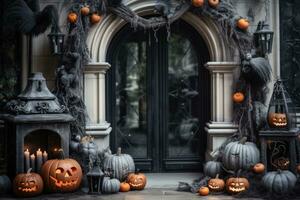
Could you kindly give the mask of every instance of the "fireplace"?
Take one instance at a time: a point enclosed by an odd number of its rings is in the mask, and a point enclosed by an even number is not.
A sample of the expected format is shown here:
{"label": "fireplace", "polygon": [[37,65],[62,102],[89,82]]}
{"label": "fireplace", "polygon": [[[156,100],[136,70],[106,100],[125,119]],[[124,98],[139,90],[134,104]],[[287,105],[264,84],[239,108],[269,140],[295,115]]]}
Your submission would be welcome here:
{"label": "fireplace", "polygon": [[[56,97],[51,93],[47,87],[45,79],[41,73],[33,73],[28,80],[25,90],[14,100],[8,102],[5,109],[7,113],[1,115],[0,119],[4,120],[5,133],[7,140],[7,158],[8,163],[7,170],[8,174],[12,177],[19,173],[24,172],[28,166],[25,157],[25,151],[31,152],[33,154],[38,151],[46,152],[48,158],[55,158],[56,154],[56,150],[62,148],[65,155],[69,155],[70,123],[73,119],[71,115],[67,114],[67,109],[58,102]],[[37,166],[34,163],[33,166]]]}

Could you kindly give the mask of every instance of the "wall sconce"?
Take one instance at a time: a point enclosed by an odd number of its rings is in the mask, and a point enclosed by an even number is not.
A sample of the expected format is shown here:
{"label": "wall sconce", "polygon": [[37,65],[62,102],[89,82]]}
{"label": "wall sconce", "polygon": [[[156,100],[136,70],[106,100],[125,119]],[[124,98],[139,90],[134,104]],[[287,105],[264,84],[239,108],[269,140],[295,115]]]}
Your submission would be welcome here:
{"label": "wall sconce", "polygon": [[260,50],[258,51],[263,55],[261,56],[266,56],[266,55],[271,53],[272,52],[273,38],[274,33],[273,31],[269,29],[269,25],[264,22],[265,21],[260,21],[257,28],[256,32],[254,34],[254,38],[256,47]]}
{"label": "wall sconce", "polygon": [[51,51],[52,55],[61,55],[63,54],[64,38],[65,35],[58,29],[54,29],[52,26],[51,32],[52,33],[48,34],[48,37],[50,44]]}

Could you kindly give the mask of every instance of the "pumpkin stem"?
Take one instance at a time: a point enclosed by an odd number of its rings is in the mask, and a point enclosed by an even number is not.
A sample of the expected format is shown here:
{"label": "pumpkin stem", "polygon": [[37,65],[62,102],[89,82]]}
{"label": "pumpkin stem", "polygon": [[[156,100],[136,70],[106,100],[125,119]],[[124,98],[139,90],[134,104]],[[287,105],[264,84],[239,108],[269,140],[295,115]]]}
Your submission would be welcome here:
{"label": "pumpkin stem", "polygon": [[118,147],[117,152],[117,156],[120,156],[121,154],[121,147]]}
{"label": "pumpkin stem", "polygon": [[239,143],[241,144],[245,144],[247,140],[247,137],[244,137],[240,139]]}
{"label": "pumpkin stem", "polygon": [[216,174],[216,175],[215,179],[219,179],[219,174]]}
{"label": "pumpkin stem", "polygon": [[27,174],[30,174],[32,170],[32,168],[30,168],[27,170]]}

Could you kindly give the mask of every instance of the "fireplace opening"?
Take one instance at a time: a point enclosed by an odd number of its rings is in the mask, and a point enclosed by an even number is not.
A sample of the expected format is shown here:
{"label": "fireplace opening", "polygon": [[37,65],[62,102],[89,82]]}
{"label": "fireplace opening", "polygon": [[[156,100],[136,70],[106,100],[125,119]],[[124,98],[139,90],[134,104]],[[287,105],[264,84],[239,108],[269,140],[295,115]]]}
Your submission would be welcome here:
{"label": "fireplace opening", "polygon": [[61,145],[61,137],[56,133],[54,131],[46,130],[41,129],[41,130],[34,131],[28,134],[24,139],[24,151],[28,150],[30,153],[36,152],[39,150],[43,152],[47,152],[49,160],[50,159],[54,159],[58,157],[57,152],[58,149],[62,148]]}

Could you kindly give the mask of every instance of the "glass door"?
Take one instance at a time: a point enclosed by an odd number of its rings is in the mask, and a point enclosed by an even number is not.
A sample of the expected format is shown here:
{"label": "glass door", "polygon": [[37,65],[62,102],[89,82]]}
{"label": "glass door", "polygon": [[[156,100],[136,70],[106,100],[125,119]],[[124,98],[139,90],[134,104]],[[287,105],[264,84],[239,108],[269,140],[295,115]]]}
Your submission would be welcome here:
{"label": "glass door", "polygon": [[109,50],[108,59],[113,66],[107,75],[108,86],[107,95],[109,104],[107,116],[112,124],[113,130],[111,134],[111,147],[114,152],[119,145],[124,152],[133,155],[138,169],[146,171],[158,172],[165,171],[182,171],[201,170],[204,157],[206,140],[204,126],[209,119],[209,74],[203,65],[208,61],[209,57],[207,48],[201,37],[193,28],[183,21],[179,20],[171,26],[170,35],[166,29],[161,29],[157,31],[147,31],[143,30],[133,31],[129,25],[123,28],[116,36]]}

